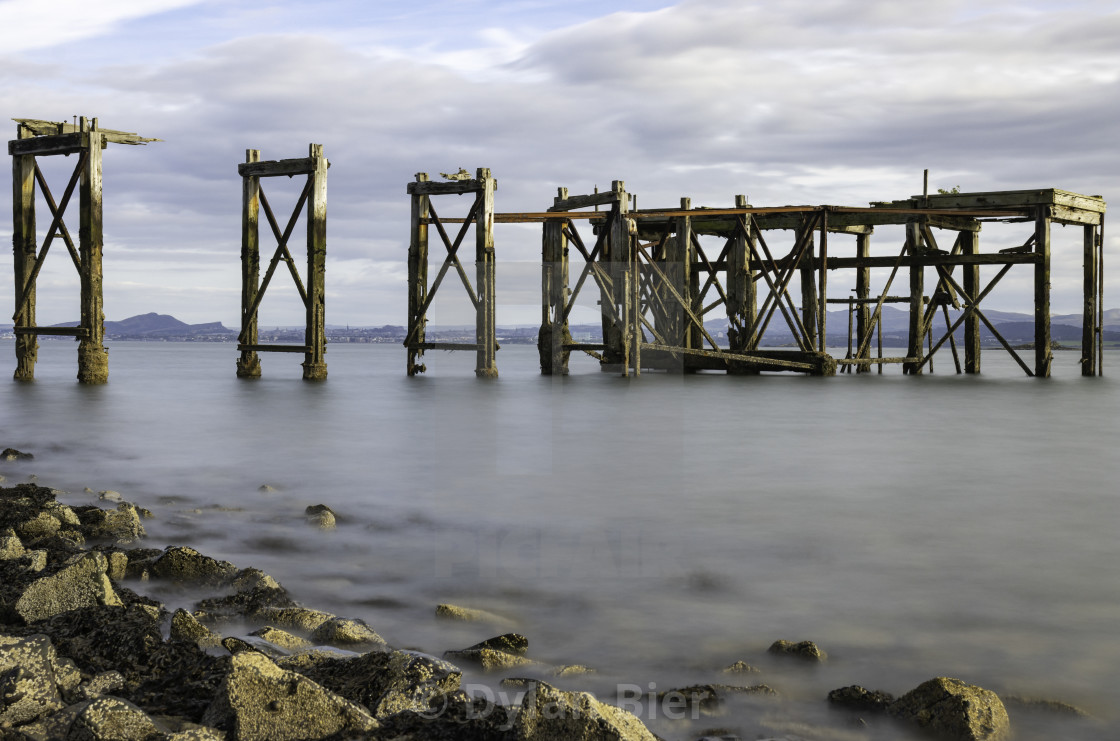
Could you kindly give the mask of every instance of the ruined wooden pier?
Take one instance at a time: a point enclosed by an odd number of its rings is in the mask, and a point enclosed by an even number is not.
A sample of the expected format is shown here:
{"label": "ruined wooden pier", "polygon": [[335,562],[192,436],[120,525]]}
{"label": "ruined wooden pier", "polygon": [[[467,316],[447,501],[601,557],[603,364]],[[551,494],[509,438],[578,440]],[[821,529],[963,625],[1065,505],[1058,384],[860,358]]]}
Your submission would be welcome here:
{"label": "ruined wooden pier", "polygon": [[[922,374],[938,351],[949,348],[957,373],[980,373],[982,324],[1028,376],[1049,377],[1052,359],[1050,328],[1051,227],[1054,223],[1083,228],[1083,290],[1082,375],[1102,374],[1104,200],[1056,189],[926,195],[861,207],[821,206],[754,207],[741,195],[729,207],[694,208],[687,197],[670,209],[637,210],[622,181],[614,181],[609,191],[573,196],[563,187],[546,212],[493,214],[493,223],[542,222],[542,319],[538,343],[542,374],[567,374],[570,353],[582,351],[598,359],[602,368],[626,375],[652,369],[685,372],[720,370],[737,375],[782,370],[826,376],[898,363],[906,374]],[[420,193],[455,192],[456,183],[410,184],[413,201],[410,259],[409,374],[424,370],[414,360],[425,347],[422,324],[433,294],[426,282],[426,228],[435,222],[449,251],[433,290],[453,263],[471,291],[455,252],[470,219],[438,219],[426,211]],[[1013,267],[1032,272],[1034,315],[1033,364],[1023,359],[986,316],[980,304]],[[568,319],[589,279],[598,291],[603,341],[595,343],[573,341]],[[883,357],[881,311],[888,302],[908,307],[908,344],[904,356]],[[842,359],[827,353],[828,305],[848,306],[848,348]],[[902,227],[905,236],[896,254],[872,254],[870,241],[876,227]],[[1017,231],[1015,247],[982,251],[979,235],[984,224]],[[763,347],[768,328],[782,321],[793,336],[796,349]],[[728,343],[721,346],[704,325],[717,310],[726,317]],[[855,295],[830,299],[829,284],[843,270]],[[478,321],[478,346],[492,341],[493,307],[489,297],[486,322]],[[871,270],[891,270],[878,296],[871,293]],[[442,224],[464,223],[458,239],[452,244]],[[981,265],[1000,268],[985,285],[980,279]],[[571,284],[572,256],[579,267],[578,279]],[[963,326],[963,363],[956,338]],[[707,252],[700,237],[718,239]]]}
{"label": "ruined wooden pier", "polygon": [[[13,239],[15,290],[14,332],[16,336],[16,380],[33,380],[40,335],[72,336],[78,339],[78,381],[88,384],[102,384],[108,380],[108,353],[103,343],[104,335],[102,256],[104,241],[102,227],[102,151],[111,143],[138,145],[160,140],[141,137],[134,133],[99,128],[98,119],[82,117],[73,123],[17,118],[17,137],[8,144],[13,168]],[[60,236],[80,277],[80,321],[78,327],[41,327],[36,325],[36,281],[53,241]],[[78,154],[74,169],[60,200],[56,202],[36,159],[40,157]],[[53,218],[40,248],[36,226],[36,197],[37,187]],[[76,187],[79,193],[79,238],[76,246],[63,218]]]}
{"label": "ruined wooden pier", "polygon": [[[307,158],[260,161],[260,150],[246,150],[246,162],[237,165],[243,182],[242,217],[242,280],[241,323],[238,344],[240,355],[236,365],[236,375],[241,378],[257,378],[262,374],[258,352],[302,353],[305,359],[302,364],[304,380],[323,380],[327,378],[325,316],[326,209],[328,160],[324,157],[322,145],[312,143]],[[259,308],[280,261],[286,264],[304,306],[306,317],[304,345],[266,344],[259,342],[258,319]],[[283,231],[261,186],[260,178],[305,175],[305,184]],[[306,204],[307,208],[306,223],[306,288],[287,243]],[[262,208],[277,244],[262,281],[260,276],[259,215]]]}

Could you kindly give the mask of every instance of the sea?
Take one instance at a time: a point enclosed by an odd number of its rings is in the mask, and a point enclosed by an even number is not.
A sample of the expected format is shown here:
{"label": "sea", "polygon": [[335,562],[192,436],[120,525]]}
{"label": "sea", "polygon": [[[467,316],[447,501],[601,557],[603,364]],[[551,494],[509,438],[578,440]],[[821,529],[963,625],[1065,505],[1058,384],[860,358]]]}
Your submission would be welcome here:
{"label": "sea", "polygon": [[[643,373],[631,379],[600,371],[594,359],[574,356],[569,377],[540,376],[535,346],[507,345],[498,352],[499,379],[476,379],[473,353],[428,352],[423,376],[406,377],[404,348],[396,345],[331,344],[326,382],[302,382],[299,355],[262,354],[263,378],[238,380],[232,343],[111,342],[109,384],[89,387],[76,383],[76,344],[44,339],[34,382],[0,381],[0,445],[34,453],[35,461],[0,464],[7,486],[34,477],[70,504],[97,503],[103,490],[149,509],[147,546],[188,545],[242,567],[261,567],[306,605],[366,622],[392,645],[440,655],[512,629],[526,636],[536,666],[488,676],[464,666],[464,688],[499,702],[517,702],[516,689],[498,684],[503,675],[533,676],[628,707],[665,739],[694,739],[710,731],[754,738],[897,739],[911,734],[887,719],[835,709],[825,699],[830,690],[854,684],[899,695],[936,676],[955,677],[1011,698],[1071,703],[1091,718],[1010,704],[1017,739],[1115,739],[1120,727],[1120,352],[1105,352],[1103,378],[1081,377],[1078,352],[1055,352],[1052,379],[1030,378],[1000,349],[985,349],[980,376],[957,375],[946,353],[938,353],[933,373],[904,377],[897,365],[878,373],[832,376]],[[695,684],[766,685],[777,695],[734,693],[716,715],[668,707],[649,697]],[[814,641],[829,657],[818,664],[767,653],[775,640]],[[508,623],[453,623],[435,617],[440,603],[487,610]],[[130,585],[176,607],[190,607],[197,596],[151,583]],[[324,532],[308,524],[305,509],[319,503],[337,513],[338,527]],[[587,666],[595,673],[552,676],[555,666]],[[755,674],[724,674],[739,660],[760,670]],[[0,353],[14,371],[14,343],[5,340]]]}

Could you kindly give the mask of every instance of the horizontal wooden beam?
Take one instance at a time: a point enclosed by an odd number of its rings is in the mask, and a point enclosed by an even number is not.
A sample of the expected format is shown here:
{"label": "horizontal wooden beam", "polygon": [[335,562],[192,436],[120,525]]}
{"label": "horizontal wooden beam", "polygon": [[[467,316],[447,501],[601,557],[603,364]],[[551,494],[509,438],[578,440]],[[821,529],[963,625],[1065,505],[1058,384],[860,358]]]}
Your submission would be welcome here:
{"label": "horizontal wooden beam", "polygon": [[585,195],[572,196],[565,199],[558,199],[557,203],[549,209],[549,211],[560,212],[599,205],[606,205],[621,201],[623,196],[622,192],[608,191],[598,193]]}
{"label": "horizontal wooden beam", "polygon": [[238,350],[244,352],[277,352],[300,353],[306,353],[311,352],[312,347],[304,345],[261,344],[238,344]]}
{"label": "horizontal wooden beam", "polygon": [[921,362],[922,358],[900,357],[887,357],[879,358],[870,357],[866,358],[838,358],[835,362],[839,365],[869,365],[881,363],[886,364],[894,364],[917,363]]}
{"label": "horizontal wooden beam", "polygon": [[29,156],[66,155],[80,152],[89,147],[89,139],[88,134],[77,132],[65,134],[10,140],[8,144],[9,154],[13,156]]}
{"label": "horizontal wooden beam", "polygon": [[[36,137],[78,133],[82,132],[81,126],[68,122],[55,122],[33,119],[18,119],[11,119]],[[106,142],[134,145],[141,145],[151,142],[163,141],[161,139],[141,137],[138,133],[99,128],[95,130],[102,134]]]}
{"label": "horizontal wooden beam", "polygon": [[606,349],[606,345],[601,343],[563,343],[562,348],[566,350],[579,351],[602,351]]}
{"label": "horizontal wooden beam", "polygon": [[456,351],[460,350],[471,351],[477,351],[478,347],[477,343],[462,343],[440,342],[414,342],[407,345],[408,349],[413,350],[435,350]]}
{"label": "horizontal wooden beam", "polygon": [[309,157],[279,160],[239,163],[238,168],[239,175],[243,177],[253,177],[293,176],[304,174],[312,174],[315,170],[315,160]]}
{"label": "horizontal wooden beam", "polygon": [[89,336],[90,332],[88,328],[76,327],[15,327],[13,331],[17,335],[70,336],[83,338]]}
{"label": "horizontal wooden beam", "polygon": [[[855,304],[859,305],[866,304],[878,304],[881,298],[867,298],[863,299],[853,298],[834,298],[825,300],[828,304]],[[907,296],[888,296],[882,299],[883,303],[907,303],[911,301],[911,297]]]}
{"label": "horizontal wooden beam", "polygon": [[640,347],[642,353],[651,351],[667,353],[673,355],[685,355],[723,361],[729,366],[735,364],[742,364],[763,369],[807,371],[811,371],[815,369],[814,365],[810,363],[786,360],[760,354],[741,354],[724,351],[685,348],[651,343],[642,343]]}
{"label": "horizontal wooden beam", "polygon": [[474,179],[443,182],[433,181],[411,182],[407,184],[407,193],[411,195],[445,195],[474,193],[483,191],[483,185],[481,181]]}

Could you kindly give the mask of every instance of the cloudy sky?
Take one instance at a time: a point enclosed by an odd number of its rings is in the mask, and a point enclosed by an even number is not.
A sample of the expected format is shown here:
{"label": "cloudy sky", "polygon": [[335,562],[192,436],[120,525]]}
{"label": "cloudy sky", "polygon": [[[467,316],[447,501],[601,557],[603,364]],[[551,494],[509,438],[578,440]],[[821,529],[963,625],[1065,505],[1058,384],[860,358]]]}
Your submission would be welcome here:
{"label": "cloudy sky", "polygon": [[[561,185],[578,194],[622,178],[643,207],[671,206],[687,195],[696,207],[730,205],[736,193],[748,194],[753,205],[818,204],[858,205],[920,193],[923,168],[931,170],[931,186],[979,191],[1054,187],[1120,199],[1120,15],[1113,0],[768,0],[409,0],[246,1],[195,0],[0,0],[0,110],[5,116],[61,120],[97,115],[102,126],[164,139],[145,147],[113,146],[105,155],[105,307],[109,320],[155,310],[192,322],[238,323],[240,182],[236,169],[247,148],[261,149],[264,160],[304,156],[309,142],[323,143],[329,159],[327,313],[329,324],[404,324],[409,182],[416,173],[490,167],[498,180],[497,211],[543,211]],[[531,323],[539,318],[539,226],[498,226],[500,323]],[[44,324],[77,319],[77,278],[61,244],[56,242],[40,280],[39,321]],[[1080,232],[1055,227],[1054,305],[1057,313],[1080,310]],[[302,309],[286,275],[279,274],[262,307],[262,326],[302,323]],[[1030,309],[1029,273],[1022,269],[985,303],[1008,311]],[[450,280],[432,310],[435,324],[471,322]],[[295,181],[270,179],[264,185],[275,210],[288,213],[298,191]],[[61,193],[73,159],[43,161],[56,196]],[[1018,244],[1024,235],[994,225],[981,234],[982,245]],[[11,200],[0,198],[0,237],[10,242]],[[0,306],[13,306],[11,278],[0,281]],[[1105,304],[1119,305],[1120,280],[1108,280]],[[897,250],[897,237],[876,232],[877,249]],[[0,272],[12,276],[11,252],[0,249]],[[836,276],[830,289],[846,296],[848,278]],[[1120,238],[1107,235],[1107,255],[1116,255]],[[833,255],[855,247],[837,238]],[[462,210],[455,198],[440,213]],[[50,224],[40,204],[40,231]],[[68,224],[77,232],[76,204]]]}

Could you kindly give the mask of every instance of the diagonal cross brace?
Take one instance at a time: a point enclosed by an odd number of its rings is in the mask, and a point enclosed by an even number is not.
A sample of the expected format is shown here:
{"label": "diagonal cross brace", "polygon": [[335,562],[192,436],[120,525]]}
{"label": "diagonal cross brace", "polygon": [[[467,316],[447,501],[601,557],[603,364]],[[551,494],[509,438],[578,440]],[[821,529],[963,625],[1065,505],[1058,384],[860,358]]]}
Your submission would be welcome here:
{"label": "diagonal cross brace", "polygon": [[17,298],[17,308],[13,316],[13,321],[18,322],[27,308],[31,291],[47,255],[56,233],[62,224],[62,218],[80,178],[83,169],[88,157],[88,151],[82,151],[79,160],[63,195],[62,201],[58,209],[52,208],[53,219],[45,240],[30,274],[22,287]]}

